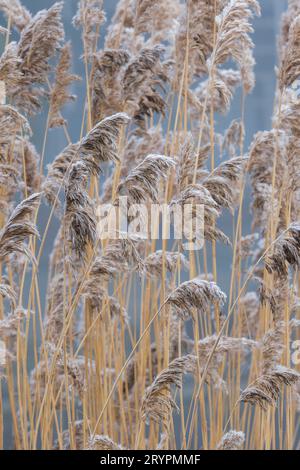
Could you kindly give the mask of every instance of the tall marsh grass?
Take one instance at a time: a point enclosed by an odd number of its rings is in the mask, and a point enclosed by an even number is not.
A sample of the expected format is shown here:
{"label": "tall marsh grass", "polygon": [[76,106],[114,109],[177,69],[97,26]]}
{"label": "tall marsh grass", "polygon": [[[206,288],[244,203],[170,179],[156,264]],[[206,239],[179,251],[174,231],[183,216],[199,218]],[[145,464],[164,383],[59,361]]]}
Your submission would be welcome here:
{"label": "tall marsh grass", "polygon": [[[248,150],[245,146],[244,114],[255,82],[251,23],[260,10],[258,0],[120,0],[106,32],[103,48],[98,46],[105,19],[102,0],[80,0],[73,23],[83,41],[84,78],[71,73],[72,47],[65,39],[62,17],[63,1],[33,16],[18,0],[1,0],[0,8],[8,22],[0,28],[6,44],[0,59],[0,266],[0,362],[0,448],[8,429],[12,430],[12,446],[18,449],[299,449],[300,376],[298,347],[299,325],[300,207],[300,100],[295,85],[300,77],[300,2],[291,0],[283,16],[278,46],[277,85],[271,129],[256,133]],[[138,237],[98,238],[97,207],[105,202],[117,207],[125,194],[131,203],[204,204],[204,247],[200,250],[185,250],[180,240],[142,239]],[[77,98],[70,91],[74,82],[79,80],[86,93],[80,136],[72,143],[63,107]],[[45,302],[41,294],[39,265],[54,219],[60,224],[48,265],[48,282]],[[40,154],[31,142],[30,119],[46,108],[48,117]],[[46,144],[51,146],[51,128],[63,129],[66,145],[43,173]],[[237,89],[242,90],[240,117],[220,133],[215,125],[217,116],[228,113]],[[224,245],[231,246],[232,259],[226,267],[229,288],[227,293],[219,285],[220,253]],[[245,189],[251,184],[252,233],[244,232]],[[232,234],[222,232],[219,219],[226,210],[232,214]],[[37,230],[38,215],[46,203],[51,207],[48,222]],[[18,42],[11,41],[11,30],[18,32]]]}

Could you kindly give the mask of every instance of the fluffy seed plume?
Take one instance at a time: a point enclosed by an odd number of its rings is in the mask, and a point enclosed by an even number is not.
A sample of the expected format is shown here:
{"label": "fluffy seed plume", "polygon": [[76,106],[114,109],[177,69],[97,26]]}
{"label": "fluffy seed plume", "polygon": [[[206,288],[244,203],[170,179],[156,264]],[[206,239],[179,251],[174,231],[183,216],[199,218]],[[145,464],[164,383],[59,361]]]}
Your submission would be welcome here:
{"label": "fluffy seed plume", "polygon": [[169,420],[173,409],[177,409],[176,403],[171,395],[171,385],[179,388],[181,387],[183,374],[195,371],[197,363],[197,357],[192,355],[188,355],[176,359],[169,364],[168,368],[164,369],[155,379],[153,383],[147,388],[144,394],[142,402],[141,413],[142,419],[151,419],[157,422],[165,422]]}
{"label": "fluffy seed plume", "polygon": [[102,451],[106,450],[109,451],[124,450],[124,449],[121,445],[117,444],[111,439],[108,436],[104,435],[93,435],[89,440],[87,450]]}
{"label": "fluffy seed plume", "polygon": [[65,213],[68,236],[71,246],[77,255],[82,258],[85,255],[88,244],[95,242],[96,232],[96,219],[92,202],[87,191],[87,187],[88,179],[90,175],[89,170],[83,162],[79,161],[73,163],[69,175],[65,193],[66,195],[66,206]]}
{"label": "fluffy seed plume", "polygon": [[11,141],[13,136],[20,134],[23,132],[28,133],[30,132],[30,127],[28,122],[26,118],[22,115],[13,107],[9,105],[0,105],[0,142],[3,146],[3,144],[9,144]]}
{"label": "fluffy seed plume", "polygon": [[236,61],[241,67],[243,63],[243,57],[246,50],[252,49],[253,45],[248,33],[254,32],[248,21],[253,15],[252,10],[258,15],[260,14],[260,8],[258,2],[255,0],[231,0],[225,7],[220,15],[217,19],[218,30],[215,49],[211,61],[214,65],[225,63],[230,58]]}
{"label": "fluffy seed plume", "polygon": [[[75,358],[69,357],[65,357],[62,350],[60,351],[58,356],[57,363],[58,367],[63,369],[65,368],[72,383],[72,385],[77,392],[80,399],[83,400],[85,389],[86,391],[86,384],[84,371],[82,366],[82,362],[79,357]],[[50,354],[52,351],[52,347],[54,350],[55,346],[52,344],[48,343],[48,347],[50,350]]]}
{"label": "fluffy seed plume", "polygon": [[207,210],[211,216],[218,217],[220,213],[219,211],[219,207],[217,203],[213,198],[207,188],[200,184],[191,184],[186,186],[179,196],[179,197],[172,200],[171,204],[178,204],[183,205],[192,201],[196,203],[205,205],[206,212]]}
{"label": "fluffy seed plume", "polygon": [[263,337],[261,342],[262,352],[262,369],[263,375],[267,373],[275,367],[280,361],[282,354],[284,350],[284,322],[278,322],[273,329],[267,331]]}
{"label": "fluffy seed plume", "polygon": [[17,30],[21,31],[27,26],[31,19],[31,15],[27,9],[23,6],[19,0],[0,0],[0,10],[2,10],[6,16],[6,17],[10,19],[11,23]]}
{"label": "fluffy seed plume", "polygon": [[40,201],[41,193],[36,193],[24,200],[16,207],[0,233],[0,259],[3,259],[13,253],[18,253],[26,255],[29,259],[34,260],[33,256],[25,243],[26,239],[30,236],[38,236],[37,230],[34,224],[30,220],[34,215]]}
{"label": "fluffy seed plume", "polygon": [[42,186],[43,193],[49,202],[53,205],[56,200],[59,203],[57,196],[59,190],[63,183],[66,176],[67,172],[70,168],[72,163],[75,163],[79,158],[78,154],[79,144],[69,144],[55,159],[48,167],[48,174]]}
{"label": "fluffy seed plume", "polygon": [[235,337],[221,336],[218,345],[215,347],[217,339],[217,335],[211,335],[213,336],[208,336],[198,341],[197,347],[198,355],[198,360],[200,368],[200,372],[205,369],[206,364],[211,354],[212,350],[214,350],[213,356],[211,358],[208,370],[208,376],[214,387],[218,389],[222,388],[226,392],[228,392],[227,385],[220,375],[220,368],[224,360],[224,356],[227,354],[231,355],[235,353],[239,353],[244,357],[248,352],[258,348],[259,344],[255,341],[244,337]]}
{"label": "fluffy seed plume", "polygon": [[146,272],[153,276],[161,276],[164,269],[170,273],[174,273],[177,269],[181,269],[183,268],[187,269],[189,265],[187,260],[183,254],[174,252],[165,252],[161,250],[157,250],[157,251],[151,254],[145,259],[144,263],[144,267]]}
{"label": "fluffy seed plume", "polygon": [[117,153],[118,140],[121,127],[125,125],[129,122],[129,117],[124,113],[118,113],[114,115],[106,118],[99,122],[80,142],[78,152],[81,158],[89,170],[90,174],[98,174],[100,171],[100,164],[110,162],[110,161],[115,162],[119,160]]}
{"label": "fluffy seed plume", "polygon": [[79,3],[77,12],[73,19],[73,23],[76,28],[82,28],[82,36],[84,44],[84,53],[86,58],[90,59],[95,51],[97,46],[97,40],[99,31],[99,27],[105,22],[105,15],[103,9],[103,0],[80,0]]}
{"label": "fluffy seed plume", "polygon": [[79,142],[78,146],[72,146],[67,149],[67,153],[60,156],[56,162],[50,169],[50,173],[48,181],[45,186],[49,197],[53,199],[53,185],[55,190],[56,184],[63,180],[66,167],[71,167],[66,185],[66,218],[69,234],[69,240],[76,253],[81,257],[85,254],[87,245],[94,242],[96,234],[96,220],[92,202],[87,191],[87,185],[89,177],[93,174],[99,174],[101,163],[118,160],[117,151],[117,142],[121,126],[125,125],[129,119],[127,115],[123,113],[119,113],[101,121]]}
{"label": "fluffy seed plume", "polygon": [[18,56],[18,45],[14,42],[10,42],[6,47],[0,59],[0,81],[3,81],[5,86],[5,91],[9,96],[16,85],[17,86],[22,76],[20,69],[21,60]]}
{"label": "fluffy seed plume", "polygon": [[288,265],[295,267],[300,266],[300,226],[296,224],[292,224],[289,228],[287,233],[278,239],[274,245],[271,253],[266,255],[265,260],[266,268],[270,273],[275,272],[280,276],[286,277],[288,270]]}
{"label": "fluffy seed plume", "polygon": [[8,284],[0,284],[0,295],[9,299],[12,305],[13,309],[17,308],[16,307],[16,300],[17,302],[16,294],[13,288]]}
{"label": "fluffy seed plume", "polygon": [[[180,150],[178,161],[179,164],[177,180],[179,189],[181,191],[193,180],[193,176],[195,169],[196,152],[194,146],[194,142],[191,134],[188,134]],[[196,183],[202,177],[206,175],[207,171],[204,170],[204,165],[208,157],[210,149],[210,145],[205,145],[200,149],[197,162],[198,163]]]}
{"label": "fluffy seed plume", "polygon": [[166,178],[169,170],[175,166],[175,162],[172,158],[161,155],[156,155],[149,155],[135,168],[131,171],[124,181],[119,184],[118,189],[119,194],[123,192],[128,195],[131,200],[137,203],[139,203],[148,199],[154,202],[158,202],[158,184],[161,178]]}
{"label": "fluffy seed plume", "polygon": [[18,56],[21,60],[20,69],[22,76],[14,90],[12,97],[15,104],[28,113],[32,114],[39,110],[40,106],[39,100],[41,96],[45,96],[46,91],[43,86],[47,85],[47,79],[50,69],[49,60],[54,57],[56,52],[64,38],[64,32],[61,19],[62,3],[55,3],[52,7],[47,10],[42,10],[36,14],[25,28],[23,29],[18,47]]}
{"label": "fluffy seed plume", "polygon": [[204,280],[198,277],[188,281],[184,282],[172,292],[168,298],[168,303],[172,305],[177,313],[183,320],[193,316],[193,310],[196,309],[203,313],[209,308],[210,304],[217,303],[221,306],[226,302],[226,296],[215,283]]}
{"label": "fluffy seed plume", "polygon": [[[272,213],[276,208],[279,202],[280,196],[280,189],[283,184],[283,177],[285,173],[285,137],[283,132],[272,129],[271,131],[259,132],[255,135],[249,151],[249,164],[248,169],[251,176],[251,183],[253,188],[252,195],[252,210],[254,215],[253,226],[259,226],[264,230]],[[272,189],[273,175],[273,166],[274,156],[277,151],[278,155],[276,169],[276,185]]]}
{"label": "fluffy seed plume", "polygon": [[245,131],[243,123],[237,119],[233,120],[228,128],[225,133],[222,144],[222,151],[227,150],[229,154],[232,158],[236,156],[236,149],[238,149],[239,148],[244,137]]}
{"label": "fluffy seed plume", "polygon": [[52,88],[50,96],[49,125],[50,128],[56,127],[60,127],[66,123],[65,119],[62,118],[61,113],[61,108],[70,101],[74,101],[76,97],[68,92],[68,87],[75,81],[81,79],[77,75],[71,74],[69,70],[71,65],[71,46],[69,42],[62,48],[59,62],[56,69],[56,76],[53,88]]}
{"label": "fluffy seed plume", "polygon": [[[172,199],[171,205],[175,204],[179,204],[183,206],[186,204],[195,204],[204,205],[204,238],[208,240],[219,240],[226,244],[230,244],[228,237],[219,229],[215,225],[215,220],[220,214],[220,208],[216,201],[212,196],[209,190],[201,184],[190,184],[182,191],[178,198]],[[191,218],[195,220],[195,212],[193,209]],[[200,218],[203,216],[200,213]],[[201,220],[199,220],[200,224]]]}
{"label": "fluffy seed plume", "polygon": [[268,405],[275,406],[280,395],[280,388],[282,384],[290,386],[298,382],[300,378],[300,374],[294,370],[278,365],[273,370],[259,377],[241,393],[239,400],[240,402],[244,402],[260,406],[266,412]]}
{"label": "fluffy seed plume", "polygon": [[[84,427],[83,420],[76,420],[73,425],[75,437],[75,442],[76,450],[82,450],[84,446],[83,441],[84,443]],[[62,439],[62,450],[71,450],[71,440],[70,431],[66,430],[62,432],[61,441]],[[53,447],[53,450],[60,450],[61,448],[59,440],[56,440]]]}
{"label": "fluffy seed plume", "polygon": [[156,84],[154,80],[155,78],[157,82],[163,78],[163,76],[160,61],[163,55],[164,49],[161,45],[158,45],[153,48],[143,48],[136,57],[134,57],[125,70],[122,82],[123,82],[123,94],[127,109],[133,112],[138,111],[140,101],[150,91],[149,86]]}
{"label": "fluffy seed plume", "polygon": [[138,34],[149,31],[149,24],[157,12],[157,8],[159,7],[159,0],[136,0],[136,5],[135,29]]}
{"label": "fluffy seed plume", "polygon": [[222,111],[226,111],[229,107],[232,95],[232,90],[216,66],[223,64],[229,60],[235,61],[240,69],[245,92],[251,91],[253,84],[253,66],[255,62],[252,56],[252,50],[254,45],[249,35],[253,30],[249,22],[254,13],[260,15],[260,8],[257,0],[231,0],[225,3],[224,7],[216,19],[217,32],[215,45],[210,56],[206,61],[207,68],[209,72],[209,78],[206,85],[200,84],[205,93],[209,92],[208,88],[209,86],[211,97],[217,103],[214,103],[215,109]]}
{"label": "fluffy seed plume", "polygon": [[205,188],[208,189],[213,198],[220,207],[228,208],[233,212],[234,205],[236,198],[235,198],[243,169],[247,158],[245,157],[235,157],[219,165],[202,183]]}
{"label": "fluffy seed plume", "polygon": [[21,308],[17,308],[14,312],[10,313],[7,317],[2,320],[0,320],[0,337],[13,338],[17,336],[18,330],[20,323],[28,314],[28,312]]}
{"label": "fluffy seed plume", "polygon": [[293,83],[300,75],[299,52],[300,26],[300,15],[297,15],[294,19],[289,29],[288,40],[280,70],[279,75],[279,85],[281,90],[293,84]]}
{"label": "fluffy seed plume", "polygon": [[120,268],[120,265],[108,256],[103,255],[96,257],[90,269],[89,278],[85,281],[83,289],[83,295],[88,299],[89,299],[93,307],[99,307],[104,301],[106,296],[108,301],[107,292],[100,286],[106,281],[110,280],[113,276],[117,274]]}
{"label": "fluffy seed plume", "polygon": [[240,431],[231,430],[225,434],[217,446],[217,450],[240,450],[242,447],[245,441],[245,435],[244,433]]}
{"label": "fluffy seed plume", "polygon": [[19,171],[23,178],[24,182],[24,194],[32,194],[40,191],[41,176],[39,170],[39,163],[40,157],[34,145],[27,139],[19,138],[15,140],[14,148],[14,152],[15,160],[18,164],[20,169]]}
{"label": "fluffy seed plume", "polygon": [[123,107],[123,98],[122,94],[123,88],[122,83],[122,72],[130,57],[129,53],[123,49],[106,49],[95,54],[92,93],[92,121],[96,122],[105,114],[113,114],[122,111]]}

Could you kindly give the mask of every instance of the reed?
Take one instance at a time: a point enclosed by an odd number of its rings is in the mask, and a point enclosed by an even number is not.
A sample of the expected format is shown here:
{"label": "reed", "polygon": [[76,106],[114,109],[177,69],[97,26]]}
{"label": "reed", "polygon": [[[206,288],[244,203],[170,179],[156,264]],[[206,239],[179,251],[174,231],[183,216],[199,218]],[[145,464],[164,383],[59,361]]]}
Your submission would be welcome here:
{"label": "reed", "polygon": [[[249,150],[245,150],[245,108],[255,84],[252,32],[253,16],[261,14],[258,0],[119,0],[100,49],[99,40],[106,18],[102,0],[80,0],[73,22],[83,40],[84,77],[72,74],[72,46],[66,41],[62,19],[63,1],[33,15],[17,0],[0,0],[0,9],[8,22],[0,28],[5,44],[0,63],[0,447],[8,427],[12,428],[11,446],[16,449],[68,449],[113,450],[136,449],[299,449],[300,360],[295,341],[299,336],[300,205],[299,200],[300,101],[293,84],[300,78],[299,60],[300,6],[292,0],[283,16],[279,40],[277,82],[271,127],[254,135]],[[168,228],[149,218],[152,206],[159,204],[170,211],[190,204],[190,223],[197,223],[196,204],[203,206],[203,247],[192,250],[171,234],[169,241],[161,238]],[[109,203],[108,216],[121,208],[125,197],[133,208],[143,203],[151,237],[143,237],[140,232],[125,234],[123,225],[115,226],[106,238],[99,236],[99,206]],[[71,91],[73,82],[80,81],[85,97],[81,133],[72,143],[63,107],[77,100]],[[59,225],[48,264],[46,299],[42,296],[40,263],[54,218]],[[216,132],[216,118],[229,112],[237,88],[242,90],[241,116],[220,132]],[[45,152],[51,144],[51,128],[60,128],[67,142],[43,173]],[[48,117],[40,151],[32,144],[31,119],[45,108]],[[252,232],[244,233],[245,188],[251,185]],[[220,280],[223,244],[233,257],[226,268],[229,289],[222,287]],[[232,215],[233,233],[224,233],[220,218],[226,210]],[[47,203],[51,213],[44,227],[38,219]],[[136,212],[126,212],[125,224],[133,222]],[[12,28],[18,40],[9,40]]]}

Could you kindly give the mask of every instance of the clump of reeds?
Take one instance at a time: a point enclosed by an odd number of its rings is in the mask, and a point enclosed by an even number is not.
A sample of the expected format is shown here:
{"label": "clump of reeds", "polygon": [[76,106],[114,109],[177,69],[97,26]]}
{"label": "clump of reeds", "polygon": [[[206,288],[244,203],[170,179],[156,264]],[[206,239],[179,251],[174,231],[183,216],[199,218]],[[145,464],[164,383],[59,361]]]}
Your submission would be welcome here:
{"label": "clump of reeds", "polygon": [[[82,449],[106,451],[133,449],[290,449],[299,448],[299,371],[297,343],[299,325],[300,205],[299,164],[300,134],[300,103],[293,84],[299,80],[300,12],[299,1],[289,0],[282,22],[272,128],[259,131],[246,150],[245,108],[255,84],[252,32],[254,15],[261,15],[258,0],[120,0],[100,42],[106,17],[104,0],[79,0],[73,22],[82,38],[82,52],[72,51],[71,43],[66,42],[63,21],[64,2],[57,2],[33,15],[20,0],[0,0],[0,7],[5,23],[0,28],[3,42],[0,63],[0,448],[31,449]],[[108,214],[122,207],[124,195],[130,206],[148,208],[159,203],[165,212],[191,205],[190,222],[197,224],[196,204],[203,206],[203,232],[194,235],[204,243],[201,250],[186,251],[181,239],[149,239],[124,230],[134,219],[134,213],[127,212],[124,219],[104,240],[98,235],[98,204],[108,204]],[[81,133],[71,140],[70,123],[64,116],[66,106],[73,106],[74,114],[80,113],[73,90],[75,80],[84,93]],[[43,110],[47,116],[42,142],[34,146],[30,120]],[[224,127],[221,114],[227,114],[239,86],[242,95],[240,115]],[[44,159],[56,134],[67,141],[49,163],[44,176]],[[245,234],[245,191],[250,183],[253,231]],[[40,269],[49,237],[57,229],[46,270]],[[79,77],[72,71],[72,57],[78,55],[84,64],[84,76]],[[233,233],[224,233],[221,216],[227,211],[232,218]],[[48,220],[43,222],[44,201],[50,205]],[[150,232],[159,234],[160,219]],[[12,428],[12,439],[7,445],[7,430]],[[223,256],[223,243],[232,258]],[[42,286],[47,282],[46,299]]]}

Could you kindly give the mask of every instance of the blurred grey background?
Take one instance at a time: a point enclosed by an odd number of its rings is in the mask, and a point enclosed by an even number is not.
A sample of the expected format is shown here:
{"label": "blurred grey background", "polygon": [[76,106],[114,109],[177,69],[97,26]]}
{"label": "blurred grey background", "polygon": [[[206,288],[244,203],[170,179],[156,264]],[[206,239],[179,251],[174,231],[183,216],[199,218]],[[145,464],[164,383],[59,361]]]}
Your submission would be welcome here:
{"label": "blurred grey background", "polygon": [[[275,87],[275,78],[274,69],[277,57],[277,36],[281,14],[286,6],[286,0],[261,0],[262,16],[254,20],[254,29],[253,40],[255,44],[256,74],[256,85],[253,93],[247,98],[245,119],[246,135],[246,150],[248,147],[254,134],[260,130],[270,129]],[[67,40],[71,40],[73,48],[73,71],[84,78],[84,68],[81,60],[82,50],[81,33],[72,27],[72,19],[77,9],[78,0],[65,0],[64,13],[64,18]],[[73,104],[66,106],[63,113],[69,124],[69,131],[73,142],[78,141],[80,134],[81,122],[85,96],[85,88],[84,81],[76,83],[72,90],[77,96],[77,101]],[[42,297],[44,300],[47,281],[48,261],[49,254],[52,248],[58,225],[58,221],[53,220],[47,238],[44,252],[39,269],[39,279]],[[52,161],[55,157],[66,145],[66,140],[62,130],[51,130],[48,136],[45,159],[45,166]],[[220,267],[218,267],[219,278],[218,282],[223,290],[227,291],[229,280],[228,272],[232,257],[231,250],[218,245],[217,249]],[[32,120],[33,137],[32,139],[38,151],[42,152],[43,139],[47,118],[46,111],[44,111]],[[240,118],[240,101],[238,95],[233,104],[230,114],[224,118],[220,119],[219,126],[225,130],[233,118]],[[53,0],[23,0],[23,4],[33,13],[43,8],[48,8],[56,2]],[[251,224],[251,214],[249,208],[249,191],[246,200],[246,209],[244,213],[243,228],[244,234],[249,233]],[[108,23],[115,9],[118,0],[104,0],[104,8],[106,12]],[[40,215],[39,224],[42,232],[49,215],[49,208],[43,205]],[[220,227],[229,234],[231,233],[232,219],[228,214],[223,217]],[[6,427],[5,444],[6,448],[11,446],[11,435],[9,427]],[[0,24],[6,26],[4,18],[0,16]],[[102,45],[105,32],[105,26],[102,30]]]}

